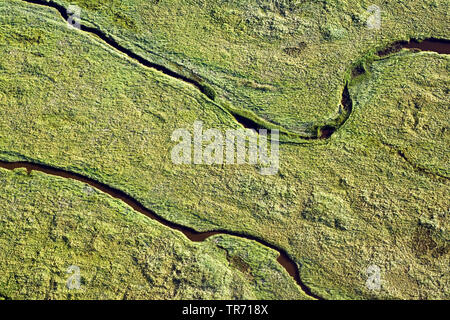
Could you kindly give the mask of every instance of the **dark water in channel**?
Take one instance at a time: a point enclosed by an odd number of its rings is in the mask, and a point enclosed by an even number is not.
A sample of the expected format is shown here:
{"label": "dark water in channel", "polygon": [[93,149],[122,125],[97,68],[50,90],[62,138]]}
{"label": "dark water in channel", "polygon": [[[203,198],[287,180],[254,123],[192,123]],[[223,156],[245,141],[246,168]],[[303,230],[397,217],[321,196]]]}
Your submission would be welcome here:
{"label": "dark water in channel", "polygon": [[413,40],[405,44],[403,47],[409,49],[418,49],[422,51],[431,51],[436,52],[442,54],[450,54],[450,41],[446,40],[434,39],[428,39],[421,42],[416,42],[418,41]]}
{"label": "dark water in channel", "polygon": [[221,230],[206,232],[199,232],[191,228],[180,225],[169,221],[159,216],[155,213],[145,207],[139,202],[122,191],[108,186],[104,184],[79,174],[60,169],[54,168],[49,166],[22,161],[18,162],[8,162],[0,161],[0,167],[5,169],[12,170],[19,168],[25,168],[28,172],[37,171],[51,175],[82,182],[126,203],[136,211],[172,229],[182,232],[190,240],[196,242],[200,242],[205,240],[214,235],[229,235],[255,241],[278,252],[280,256],[276,259],[280,264],[295,280],[305,293],[312,297],[319,299],[321,298],[312,293],[308,287],[301,282],[297,265],[288,255],[284,250],[280,250],[275,246],[265,241],[249,235],[241,234],[225,230]]}
{"label": "dark water in channel", "polygon": [[[320,297],[312,293],[310,289],[301,281],[297,265],[289,256],[285,251],[265,241],[249,235],[235,233],[224,230],[220,230],[208,232],[198,232],[191,228],[180,225],[169,221],[157,215],[152,211],[146,208],[139,202],[122,191],[108,186],[79,174],[70,172],[44,165],[27,162],[15,162],[11,163],[0,161],[0,167],[12,170],[16,168],[26,168],[29,172],[33,170],[43,172],[52,175],[75,180],[85,183],[109,195],[126,203],[135,210],[164,225],[173,229],[181,232],[192,241],[199,242],[204,240],[214,235],[222,234],[235,236],[255,241],[265,246],[273,249],[280,253],[277,260],[280,264],[295,280],[305,293],[314,298],[321,299]],[[166,67],[155,64],[141,57],[130,50],[118,44],[114,39],[97,29],[85,26],[81,26],[81,30],[95,35],[109,45],[120,51],[143,65],[156,69],[170,76],[192,84],[198,88],[199,90],[212,99],[214,98],[202,83],[202,80],[197,80],[192,77],[177,73],[171,70]],[[403,48],[437,52],[443,54],[450,54],[450,41],[446,40],[429,39],[419,42],[413,40],[409,42],[398,42],[378,53],[381,57],[400,50]],[[66,21],[68,17],[66,9],[53,1],[37,0],[24,0],[28,2],[55,8]],[[261,129],[258,124],[251,120],[238,115],[234,115],[237,121],[243,124],[245,127],[252,128],[256,130]],[[351,112],[351,98],[348,92],[348,88],[345,87],[342,98],[344,109],[348,114],[347,119]],[[330,137],[339,128],[329,127],[325,127],[321,129],[321,134],[318,138],[325,139]]]}

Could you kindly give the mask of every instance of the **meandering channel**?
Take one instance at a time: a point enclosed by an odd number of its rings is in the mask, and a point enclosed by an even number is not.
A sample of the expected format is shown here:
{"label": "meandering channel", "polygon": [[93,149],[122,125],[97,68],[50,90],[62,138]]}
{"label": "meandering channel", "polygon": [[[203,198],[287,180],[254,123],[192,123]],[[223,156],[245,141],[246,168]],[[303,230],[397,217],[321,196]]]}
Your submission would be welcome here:
{"label": "meandering channel", "polygon": [[167,220],[161,217],[151,210],[148,209],[137,200],[128,195],[123,191],[116,189],[105,184],[79,174],[45,165],[25,161],[13,162],[0,161],[0,167],[5,169],[12,170],[20,168],[25,168],[29,173],[33,170],[60,177],[79,181],[110,195],[112,197],[122,201],[131,207],[136,211],[172,229],[182,232],[190,240],[196,242],[200,242],[205,240],[214,235],[228,235],[255,241],[278,252],[280,256],[276,259],[280,264],[298,284],[305,294],[316,299],[322,299],[321,297],[313,293],[300,279],[298,266],[289,256],[285,250],[279,248],[272,244],[251,235],[243,234],[226,230],[219,230],[204,232],[199,232],[193,229]]}
{"label": "meandering channel", "polygon": [[[193,85],[195,87],[208,98],[214,101],[216,96],[214,89],[207,85],[205,81],[188,69],[180,65],[176,65],[178,69],[183,70],[184,74],[174,71],[163,65],[152,62],[129,49],[119,44],[112,36],[108,35],[102,30],[92,27],[80,23],[80,30],[96,36],[109,46],[122,53],[146,67],[157,70],[169,76]],[[323,139],[327,139],[345,123],[352,113],[351,102],[351,98],[348,92],[348,87],[346,82],[342,95],[342,108],[344,115],[340,115],[338,121],[333,120],[334,124],[330,125],[326,124],[314,130],[312,134],[308,136],[301,135],[284,129],[285,133],[298,138],[308,140]],[[450,40],[431,38],[420,41],[413,40],[407,41],[398,41],[378,52],[379,56],[387,55],[391,53],[396,52],[404,48],[428,51],[432,51],[443,54],[450,54]],[[236,121],[245,127],[255,129],[270,129],[261,122],[242,115],[239,115],[232,111],[226,108]],[[51,0],[23,0],[24,2],[49,7],[57,10],[61,17],[66,21],[69,19],[69,15],[65,7]],[[148,51],[152,54],[159,56],[157,53]],[[350,73],[353,74],[355,70]]]}

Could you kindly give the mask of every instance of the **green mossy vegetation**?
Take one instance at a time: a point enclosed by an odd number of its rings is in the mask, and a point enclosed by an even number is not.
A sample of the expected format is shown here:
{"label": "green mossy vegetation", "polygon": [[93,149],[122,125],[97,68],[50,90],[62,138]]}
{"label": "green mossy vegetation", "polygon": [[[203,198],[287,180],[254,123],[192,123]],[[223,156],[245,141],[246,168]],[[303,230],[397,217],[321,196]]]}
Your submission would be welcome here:
{"label": "green mossy vegetation", "polygon": [[[302,135],[311,135],[311,123],[320,126],[338,111],[344,74],[350,71],[353,64],[376,48],[382,48],[395,41],[429,37],[448,38],[448,0],[373,1],[351,0],[314,1],[280,0],[162,0],[158,1],[138,0],[127,1],[109,0],[54,0],[64,6],[75,4],[81,6],[83,23],[95,26],[112,35],[124,46],[154,62],[175,69],[187,76],[193,78],[192,72],[200,77],[213,88],[217,95],[217,102],[233,108],[251,113],[251,118],[258,118],[260,122],[266,121]],[[369,29],[366,24],[373,12],[368,9],[375,4],[381,9],[381,29]],[[117,23],[117,16],[126,17],[132,27],[127,27],[127,22]]]}
{"label": "green mossy vegetation", "polygon": [[[0,168],[0,247],[0,296],[6,299],[307,299],[288,274],[276,261],[278,253],[254,242],[230,236],[214,236],[201,243],[193,243],[183,235],[147,218],[121,202],[85,184],[36,172],[29,174],[24,170],[9,171]],[[71,282],[72,288],[66,284],[74,273],[67,270],[71,265],[80,269],[79,287]]]}
{"label": "green mossy vegetation", "polygon": [[[325,298],[346,299],[390,298],[445,299],[449,298],[449,160],[449,56],[432,53],[416,53],[405,50],[382,59],[367,58],[367,51],[374,52],[384,43],[414,35],[449,37],[441,29],[445,24],[440,19],[441,1],[403,2],[391,2],[400,9],[385,10],[386,18],[399,16],[397,31],[387,25],[378,41],[349,44],[342,39],[328,44],[333,55],[320,55],[324,60],[318,63],[317,52],[323,41],[313,39],[307,50],[314,50],[316,59],[306,56],[295,67],[309,80],[300,85],[313,86],[306,92],[298,88],[299,78],[288,79],[290,70],[271,64],[271,71],[285,75],[282,86],[274,76],[269,82],[282,91],[266,91],[259,97],[265,101],[282,126],[289,127],[289,118],[317,123],[335,109],[344,83],[348,80],[354,111],[346,123],[330,139],[299,145],[280,145],[280,171],[275,176],[261,176],[257,168],[247,165],[174,165],[170,159],[172,131],[181,128],[192,130],[193,121],[202,120],[205,128],[231,129],[240,127],[231,115],[192,86],[141,66],[89,35],[67,27],[54,10],[17,1],[7,1],[0,4],[0,159],[8,161],[29,160],[80,173],[124,191],[166,219],[203,231],[222,229],[253,235],[286,250],[299,266],[302,280],[317,294]],[[381,291],[371,291],[366,287],[367,267],[375,264],[381,268]],[[324,8],[335,5],[322,13],[331,21],[347,9],[347,2],[319,2]],[[237,264],[242,273],[253,263],[241,255],[234,257],[235,247],[226,241],[221,244],[229,250],[228,260]],[[240,55],[234,54],[219,61],[229,61],[220,67],[231,75],[248,72],[245,66],[232,60]],[[365,74],[350,80],[350,61],[364,61]],[[177,39],[175,27],[156,28],[151,33],[155,36]],[[280,97],[287,101],[294,92],[298,103],[294,118],[286,110]],[[33,39],[39,34],[39,42],[17,40],[18,25]],[[180,16],[169,21],[186,21],[180,8],[166,5],[166,10]],[[248,259],[263,259],[258,253],[263,247],[248,249]],[[222,80],[217,68],[209,66],[204,68],[216,76],[204,78]],[[176,44],[189,50],[200,50],[195,42],[190,46],[180,41]],[[243,98],[249,96],[236,89],[229,97]],[[248,77],[263,84],[257,70]],[[140,42],[145,48],[160,42],[153,40]],[[1,288],[14,292],[11,282],[6,282]],[[221,252],[215,244],[209,252],[215,256]],[[97,9],[95,17],[101,23],[102,11]],[[226,41],[227,35],[216,35],[217,41]],[[253,278],[264,277],[258,271],[254,271]],[[71,252],[62,250],[54,259]],[[245,30],[243,26],[242,42],[246,42]],[[247,106],[261,105],[249,100]],[[257,40],[266,35],[263,28]],[[408,23],[400,17],[410,17]],[[313,8],[318,4],[306,3]]]}

